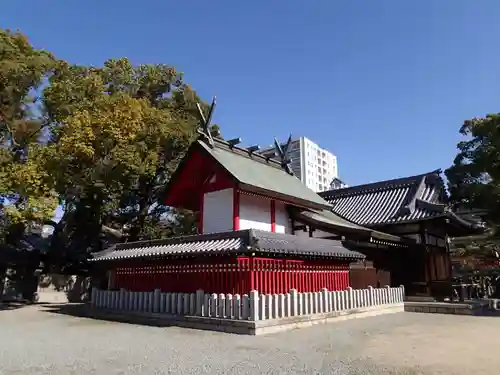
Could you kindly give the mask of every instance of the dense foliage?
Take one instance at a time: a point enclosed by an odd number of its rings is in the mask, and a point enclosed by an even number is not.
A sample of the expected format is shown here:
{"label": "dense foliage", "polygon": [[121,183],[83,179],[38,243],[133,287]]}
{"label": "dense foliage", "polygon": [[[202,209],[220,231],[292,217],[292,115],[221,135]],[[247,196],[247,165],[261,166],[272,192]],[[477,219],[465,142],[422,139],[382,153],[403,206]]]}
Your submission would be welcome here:
{"label": "dense foliage", "polygon": [[81,263],[89,252],[101,249],[110,242],[159,238],[195,230],[193,213],[177,211],[163,205],[160,198],[162,191],[193,138],[199,120],[196,104],[200,99],[184,80],[183,75],[171,66],[161,64],[133,66],[126,58],[106,61],[102,67],[77,66],[58,59],[46,52],[34,49],[22,34],[0,30],[0,184],[2,241],[9,241],[9,233],[50,221],[58,204],[63,208],[62,220],[53,224],[55,229],[52,238],[53,261],[62,267]]}
{"label": "dense foliage", "polygon": [[53,71],[55,60],[52,55],[44,51],[35,50],[23,35],[0,29],[0,201],[2,213],[2,230],[25,222],[41,220],[51,216],[57,204],[57,197],[48,180],[49,176],[46,170],[40,169],[36,161],[42,147],[40,140],[44,129],[49,125],[49,121],[40,109],[41,99],[37,94],[44,81]]}
{"label": "dense foliage", "polygon": [[467,139],[458,143],[458,153],[452,166],[445,171],[449,184],[448,186],[453,203],[458,206],[483,211],[485,219],[492,233],[481,238],[473,238],[469,241],[464,241],[456,247],[458,253],[464,255],[476,255],[482,258],[497,257],[500,250],[498,238],[500,225],[500,115],[496,114],[465,121],[459,132]]}

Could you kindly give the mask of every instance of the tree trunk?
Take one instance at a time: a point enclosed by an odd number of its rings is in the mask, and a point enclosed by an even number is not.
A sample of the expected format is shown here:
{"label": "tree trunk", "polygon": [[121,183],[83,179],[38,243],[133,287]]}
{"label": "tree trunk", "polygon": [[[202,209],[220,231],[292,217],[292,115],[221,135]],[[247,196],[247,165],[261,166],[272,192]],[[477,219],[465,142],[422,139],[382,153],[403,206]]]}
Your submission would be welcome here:
{"label": "tree trunk", "polygon": [[4,294],[5,281],[6,277],[6,267],[4,266],[0,266],[0,300],[1,300]]}

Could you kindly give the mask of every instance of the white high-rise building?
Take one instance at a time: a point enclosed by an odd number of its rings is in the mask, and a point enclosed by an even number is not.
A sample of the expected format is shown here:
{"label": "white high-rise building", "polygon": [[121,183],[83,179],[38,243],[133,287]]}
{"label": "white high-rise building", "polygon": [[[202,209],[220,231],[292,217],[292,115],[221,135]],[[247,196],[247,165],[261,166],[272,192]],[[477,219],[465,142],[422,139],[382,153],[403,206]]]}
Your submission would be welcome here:
{"label": "white high-rise building", "polygon": [[[317,192],[329,190],[331,182],[336,178],[338,178],[337,157],[330,152],[321,148],[315,143],[305,137],[301,137],[291,141],[289,157],[291,158],[291,166],[294,173],[307,187]],[[262,151],[264,153],[273,149],[272,147]]]}

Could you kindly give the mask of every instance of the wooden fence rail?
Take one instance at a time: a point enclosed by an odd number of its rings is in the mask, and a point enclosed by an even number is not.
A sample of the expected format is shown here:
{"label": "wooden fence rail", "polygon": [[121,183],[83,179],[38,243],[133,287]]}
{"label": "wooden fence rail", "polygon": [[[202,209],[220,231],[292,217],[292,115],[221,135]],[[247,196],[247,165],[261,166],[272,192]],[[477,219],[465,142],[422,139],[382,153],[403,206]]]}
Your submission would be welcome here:
{"label": "wooden fence rail", "polygon": [[285,294],[260,294],[256,291],[251,291],[249,295],[213,294],[207,294],[200,290],[195,293],[162,293],[159,289],[151,292],[130,292],[123,289],[116,291],[100,290],[96,288],[92,289],[91,304],[93,308],[181,315],[255,321],[325,313],[374,307],[385,305],[404,303],[404,287],[388,287],[381,288],[353,289],[349,287],[342,291],[329,291],[323,288],[320,292],[310,293],[299,293],[294,289]]}

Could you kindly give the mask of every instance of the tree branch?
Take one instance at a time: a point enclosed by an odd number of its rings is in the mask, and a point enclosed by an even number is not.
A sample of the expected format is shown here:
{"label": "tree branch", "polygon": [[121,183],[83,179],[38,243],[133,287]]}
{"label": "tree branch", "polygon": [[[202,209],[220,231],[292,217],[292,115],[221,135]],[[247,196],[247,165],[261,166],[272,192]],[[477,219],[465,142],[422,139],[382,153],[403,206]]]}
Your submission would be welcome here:
{"label": "tree branch", "polygon": [[121,239],[125,237],[125,234],[121,231],[117,229],[115,229],[105,225],[102,225],[101,228],[102,232],[106,234],[110,235],[118,239]]}

